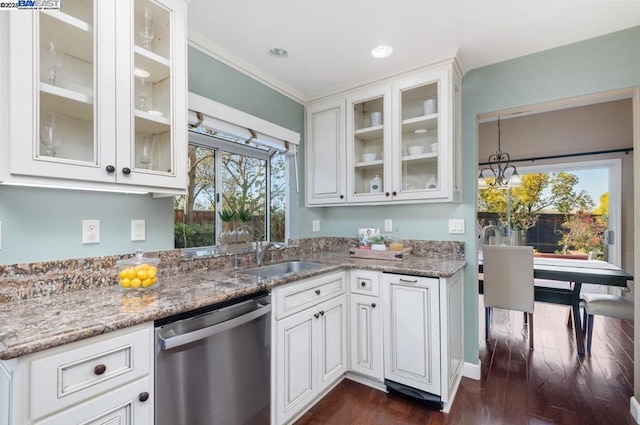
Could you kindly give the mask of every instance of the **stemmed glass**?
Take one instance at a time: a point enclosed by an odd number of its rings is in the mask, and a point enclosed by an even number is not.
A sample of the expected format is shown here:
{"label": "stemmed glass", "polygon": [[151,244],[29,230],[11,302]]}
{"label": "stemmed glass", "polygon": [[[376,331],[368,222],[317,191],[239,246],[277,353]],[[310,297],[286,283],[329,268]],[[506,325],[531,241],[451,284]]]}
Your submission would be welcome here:
{"label": "stemmed glass", "polygon": [[66,45],[57,39],[54,39],[46,43],[43,57],[45,62],[48,67],[48,84],[55,85],[57,75],[58,71],[63,65],[67,49]]}
{"label": "stemmed glass", "polygon": [[56,156],[56,149],[60,147],[62,143],[62,137],[61,133],[62,127],[62,115],[52,112],[43,112],[41,116],[41,131],[40,133],[42,146],[46,147],[46,155],[52,157]]}
{"label": "stemmed glass", "polygon": [[143,20],[143,24],[139,32],[139,34],[142,40],[142,47],[147,50],[152,51],[151,44],[154,38],[153,18],[152,17],[151,11],[148,7],[144,9]]}

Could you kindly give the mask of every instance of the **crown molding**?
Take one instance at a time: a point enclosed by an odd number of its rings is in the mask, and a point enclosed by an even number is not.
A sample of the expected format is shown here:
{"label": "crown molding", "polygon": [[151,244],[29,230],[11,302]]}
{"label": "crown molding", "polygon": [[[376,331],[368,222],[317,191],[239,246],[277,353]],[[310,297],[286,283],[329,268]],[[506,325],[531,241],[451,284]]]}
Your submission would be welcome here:
{"label": "crown molding", "polygon": [[195,32],[189,30],[188,41],[189,45],[238,71],[303,105],[308,101],[308,96],[291,87],[232,53],[215,43]]}

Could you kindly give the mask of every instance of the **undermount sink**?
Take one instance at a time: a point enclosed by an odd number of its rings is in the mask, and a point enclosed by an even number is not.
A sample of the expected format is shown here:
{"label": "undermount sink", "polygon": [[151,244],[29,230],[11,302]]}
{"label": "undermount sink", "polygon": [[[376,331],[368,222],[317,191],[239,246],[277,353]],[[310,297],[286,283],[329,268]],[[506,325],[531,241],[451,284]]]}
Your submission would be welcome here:
{"label": "undermount sink", "polygon": [[325,265],[321,263],[302,261],[288,261],[286,262],[278,263],[240,271],[237,273],[261,277],[281,277],[290,274],[322,267]]}

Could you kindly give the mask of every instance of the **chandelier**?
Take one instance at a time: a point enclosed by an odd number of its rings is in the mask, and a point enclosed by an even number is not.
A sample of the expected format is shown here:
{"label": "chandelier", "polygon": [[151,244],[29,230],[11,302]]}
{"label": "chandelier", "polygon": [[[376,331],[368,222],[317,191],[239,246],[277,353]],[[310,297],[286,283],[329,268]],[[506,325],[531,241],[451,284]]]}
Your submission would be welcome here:
{"label": "chandelier", "polygon": [[478,177],[483,179],[486,187],[492,187],[503,188],[520,184],[521,182],[515,166],[510,163],[510,157],[508,153],[502,152],[501,147],[501,139],[500,118],[498,115],[498,147],[497,151],[489,156],[486,167],[480,170],[480,173]]}

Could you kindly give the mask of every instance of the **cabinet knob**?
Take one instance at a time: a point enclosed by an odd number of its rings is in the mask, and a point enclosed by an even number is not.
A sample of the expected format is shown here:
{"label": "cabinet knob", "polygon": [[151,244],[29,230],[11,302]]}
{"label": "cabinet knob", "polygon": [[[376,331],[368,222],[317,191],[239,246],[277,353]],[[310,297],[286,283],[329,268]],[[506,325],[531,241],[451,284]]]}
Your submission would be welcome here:
{"label": "cabinet knob", "polygon": [[149,398],[149,393],[147,392],[141,392],[138,397],[140,402],[144,402],[148,400]]}
{"label": "cabinet knob", "polygon": [[317,313],[315,313],[314,316],[317,320],[319,318],[319,314]]}
{"label": "cabinet knob", "polygon": [[362,287],[365,287],[366,285],[366,283],[367,282],[363,281],[360,283]]}
{"label": "cabinet knob", "polygon": [[392,193],[393,196],[396,196],[397,194],[396,190],[395,192],[394,190]]}
{"label": "cabinet knob", "polygon": [[321,310],[319,313],[321,316],[324,316],[325,312]]}
{"label": "cabinet knob", "polygon": [[340,195],[339,197],[340,199],[344,199],[344,195]]}
{"label": "cabinet knob", "polygon": [[110,173],[116,172],[114,171],[116,170],[115,166],[111,165],[108,165],[105,167],[107,172]]}
{"label": "cabinet knob", "polygon": [[321,293],[320,289],[316,289],[315,292],[317,295],[320,295]]}
{"label": "cabinet knob", "polygon": [[122,169],[122,173],[126,175],[129,175],[131,173],[131,169],[127,167],[125,167]]}
{"label": "cabinet knob", "polygon": [[371,306],[373,308],[377,307],[376,306],[376,303],[372,303]]}
{"label": "cabinet knob", "polygon": [[388,193],[387,191],[385,194],[386,197],[389,197],[390,195],[389,191]]}
{"label": "cabinet knob", "polygon": [[106,370],[106,365],[102,364],[100,364],[94,367],[94,374],[97,375],[102,375]]}

